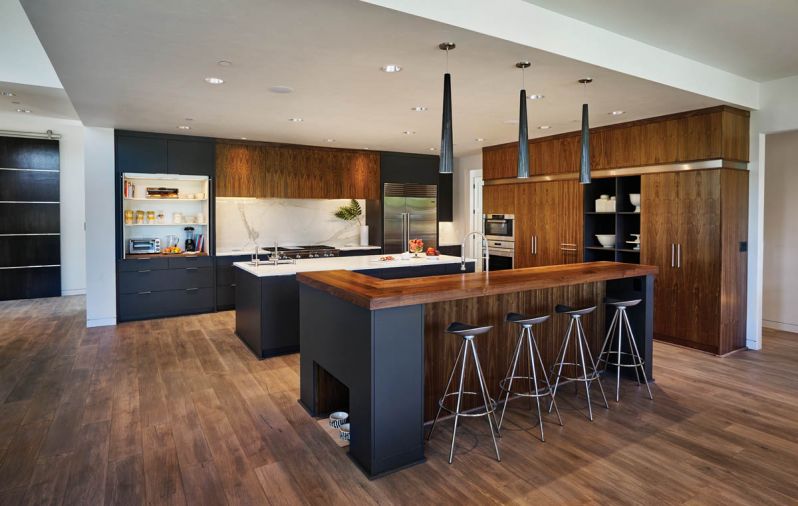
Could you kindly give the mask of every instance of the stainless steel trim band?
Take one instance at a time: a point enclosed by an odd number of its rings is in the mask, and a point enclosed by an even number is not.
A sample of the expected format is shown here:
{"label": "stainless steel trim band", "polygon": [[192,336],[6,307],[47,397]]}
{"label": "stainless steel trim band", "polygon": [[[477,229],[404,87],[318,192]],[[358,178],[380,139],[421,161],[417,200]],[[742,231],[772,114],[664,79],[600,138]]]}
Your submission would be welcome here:
{"label": "stainless steel trim band", "polygon": [[62,265],[58,264],[50,264],[46,265],[40,265],[18,266],[14,266],[0,267],[0,270],[27,269],[32,268],[46,268],[59,267]]}
{"label": "stainless steel trim band", "polygon": [[60,170],[52,169],[38,169],[16,168],[8,168],[0,167],[0,170],[15,171],[38,172],[47,172],[60,173]]}
{"label": "stainless steel trim band", "polygon": [[8,234],[0,234],[0,237],[11,237],[32,236],[59,236],[62,234],[58,233],[19,233],[17,234],[12,233]]}

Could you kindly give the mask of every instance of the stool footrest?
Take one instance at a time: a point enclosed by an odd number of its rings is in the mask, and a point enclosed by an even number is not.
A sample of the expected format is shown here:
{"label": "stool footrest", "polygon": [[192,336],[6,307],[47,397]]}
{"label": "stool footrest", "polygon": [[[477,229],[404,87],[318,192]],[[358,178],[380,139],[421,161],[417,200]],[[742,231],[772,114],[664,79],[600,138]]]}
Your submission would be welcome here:
{"label": "stool footrest", "polygon": [[[452,409],[446,406],[445,403],[446,398],[458,396],[458,392],[453,392],[443,396],[438,402],[438,406],[445,411],[451,414],[458,414],[459,416],[470,417],[482,417],[494,413],[497,407],[497,404],[495,400],[491,398],[487,399],[491,409],[486,411],[483,404],[476,408],[482,411],[474,412],[463,412],[457,413],[456,409]],[[469,395],[480,396],[481,401],[481,392],[470,392],[462,391],[463,396]]]}
{"label": "stool footrest", "polygon": [[500,380],[499,385],[501,391],[517,397],[545,397],[551,395],[551,389],[544,383],[541,385],[539,380],[537,385],[535,385],[535,392],[530,391],[528,390],[519,392],[519,391],[510,390],[507,386],[510,381],[519,382],[521,386],[525,386],[529,384],[531,378],[524,376],[512,376]]}

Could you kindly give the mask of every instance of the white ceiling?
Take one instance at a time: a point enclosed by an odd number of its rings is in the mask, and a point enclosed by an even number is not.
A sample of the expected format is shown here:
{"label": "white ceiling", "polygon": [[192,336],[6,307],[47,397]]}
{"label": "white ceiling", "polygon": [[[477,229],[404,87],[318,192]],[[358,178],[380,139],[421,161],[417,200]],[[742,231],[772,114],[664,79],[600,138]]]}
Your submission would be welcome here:
{"label": "white ceiling", "polygon": [[798,74],[798,37],[795,32],[798,25],[798,3],[794,0],[591,0],[524,0],[530,3],[651,45],[754,80],[762,82]]}
{"label": "white ceiling", "polygon": [[0,95],[0,112],[12,112],[17,113],[17,109],[27,110],[31,113],[19,113],[63,119],[77,119],[77,115],[65,91],[61,88],[29,85],[7,82],[0,82],[0,92],[12,93],[13,96]]}
{"label": "white ceiling", "polygon": [[[429,147],[439,147],[442,80],[446,60],[436,44],[447,39],[458,43],[450,58],[453,87],[455,154],[462,155],[477,151],[481,146],[516,140],[520,74],[513,63],[526,58],[534,63],[526,78],[528,92],[546,95],[543,101],[529,101],[530,137],[575,130],[585,92],[575,81],[587,74],[596,80],[587,91],[594,126],[716,105],[718,101],[580,62],[417,17],[352,0],[241,0],[194,2],[71,0],[22,0],[27,13],[81,120],[87,125],[175,133],[179,124],[191,125],[190,134],[319,145],[429,153]],[[402,73],[386,74],[378,69],[387,62],[403,65]],[[292,94],[273,94],[267,88],[283,84],[295,89]],[[218,86],[207,85],[203,77],[220,76],[227,82]],[[410,111],[416,104],[428,107],[426,113]],[[229,68],[216,65],[222,59],[234,62]],[[609,111],[626,110],[625,116],[609,116]],[[305,119],[300,124],[287,121],[291,116]],[[553,127],[547,131],[536,129],[545,123]]]}
{"label": "white ceiling", "polygon": [[18,0],[0,0],[0,82],[8,82],[58,88],[62,87],[54,70],[25,13]]}

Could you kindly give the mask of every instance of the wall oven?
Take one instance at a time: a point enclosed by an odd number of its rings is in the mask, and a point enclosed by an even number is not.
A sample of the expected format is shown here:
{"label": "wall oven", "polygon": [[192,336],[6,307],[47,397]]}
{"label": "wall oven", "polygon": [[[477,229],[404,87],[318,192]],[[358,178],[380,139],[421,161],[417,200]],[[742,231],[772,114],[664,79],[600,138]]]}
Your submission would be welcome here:
{"label": "wall oven", "polygon": [[504,241],[488,240],[489,271],[513,269],[514,267],[514,241]]}
{"label": "wall oven", "polygon": [[510,214],[487,214],[483,216],[483,231],[486,237],[489,241],[493,240],[498,241],[514,241],[514,215]]}

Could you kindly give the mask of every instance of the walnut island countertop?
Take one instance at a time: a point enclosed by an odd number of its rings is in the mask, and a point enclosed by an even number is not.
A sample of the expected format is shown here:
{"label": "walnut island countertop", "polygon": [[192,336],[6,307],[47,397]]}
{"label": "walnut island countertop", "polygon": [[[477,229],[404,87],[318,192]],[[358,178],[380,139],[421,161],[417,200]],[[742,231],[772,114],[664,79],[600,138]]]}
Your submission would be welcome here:
{"label": "walnut island countertop", "polygon": [[487,272],[481,272],[389,280],[383,280],[367,275],[344,270],[334,270],[319,272],[297,272],[297,280],[301,283],[326,292],[354,304],[370,310],[430,303],[445,300],[453,300],[578,284],[658,274],[657,266],[609,262],[589,262]]}

